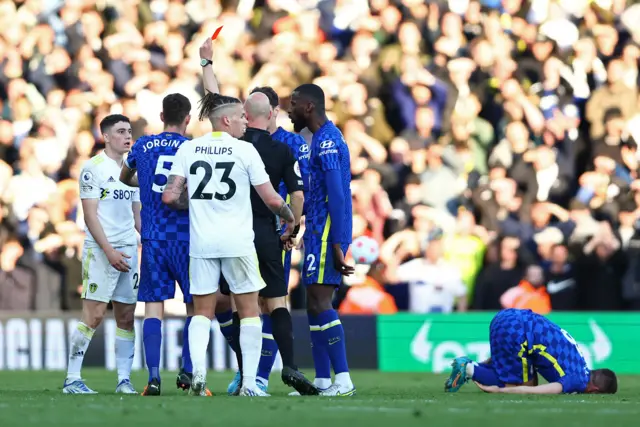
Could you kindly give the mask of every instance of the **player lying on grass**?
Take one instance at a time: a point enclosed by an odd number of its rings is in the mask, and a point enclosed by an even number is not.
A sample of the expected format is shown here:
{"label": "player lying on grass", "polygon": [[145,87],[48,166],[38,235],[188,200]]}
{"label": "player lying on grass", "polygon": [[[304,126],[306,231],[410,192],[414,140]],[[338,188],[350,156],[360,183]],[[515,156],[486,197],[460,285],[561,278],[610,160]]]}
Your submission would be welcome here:
{"label": "player lying on grass", "polygon": [[[445,391],[456,392],[471,378],[483,391],[493,393],[532,394],[572,394],[576,393],[613,394],[617,392],[617,378],[614,372],[608,369],[590,370],[576,342],[568,332],[546,318],[529,310],[508,309],[500,312],[495,316],[490,325],[490,339],[491,359],[479,364],[466,357],[458,357],[452,362],[453,369],[452,374],[445,384]],[[537,372],[549,383],[537,386]]]}

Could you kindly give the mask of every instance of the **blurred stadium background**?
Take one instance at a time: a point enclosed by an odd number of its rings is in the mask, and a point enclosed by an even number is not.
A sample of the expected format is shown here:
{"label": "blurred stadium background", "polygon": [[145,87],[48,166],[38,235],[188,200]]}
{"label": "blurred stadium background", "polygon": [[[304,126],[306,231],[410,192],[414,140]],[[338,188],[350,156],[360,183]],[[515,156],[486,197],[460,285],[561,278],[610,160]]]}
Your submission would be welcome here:
{"label": "blurred stadium background", "polygon": [[[344,314],[390,314],[400,310],[418,314],[471,310],[494,312],[503,307],[527,307],[543,313],[558,311],[624,311],[640,309],[640,235],[638,228],[640,197],[640,95],[640,3],[628,0],[285,0],[28,0],[0,2],[0,312],[4,319],[80,310],[81,256],[84,233],[77,178],[81,164],[104,147],[97,125],[106,114],[123,113],[131,118],[135,137],[160,131],[161,98],[175,91],[188,96],[195,108],[203,93],[198,47],[220,24],[225,27],[214,47],[214,67],[223,94],[244,98],[254,86],[271,85],[282,96],[281,126],[291,128],[286,112],[290,92],[299,84],[312,81],[325,89],[330,118],[342,128],[352,156],[354,236],[369,235],[381,245],[381,256],[364,283],[347,282],[335,301]],[[304,309],[304,294],[297,271],[291,275],[291,308]],[[191,120],[190,136],[209,131],[210,123]],[[181,314],[178,301],[168,311]]]}

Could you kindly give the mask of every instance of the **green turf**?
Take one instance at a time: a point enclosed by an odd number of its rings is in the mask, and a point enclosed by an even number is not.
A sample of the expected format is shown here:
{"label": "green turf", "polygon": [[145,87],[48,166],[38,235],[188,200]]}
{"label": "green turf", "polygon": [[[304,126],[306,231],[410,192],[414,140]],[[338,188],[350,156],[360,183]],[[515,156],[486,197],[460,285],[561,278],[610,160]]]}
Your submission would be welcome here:
{"label": "green turf", "polygon": [[[32,372],[0,371],[0,427],[35,426],[186,426],[190,427],[213,426],[335,427],[339,426],[364,427],[444,426],[539,427],[599,426],[620,427],[640,425],[640,377],[621,377],[619,394],[612,396],[589,396],[583,395],[538,397],[515,395],[491,395],[480,392],[472,383],[454,395],[442,392],[445,376],[418,374],[385,374],[374,372],[354,372],[353,377],[358,389],[358,396],[347,398],[287,397],[288,389],[280,384],[274,373],[270,390],[272,398],[255,398],[227,397],[224,392],[233,373],[209,373],[209,385],[216,396],[209,398],[190,397],[175,388],[175,374],[164,373],[164,395],[159,397],[125,396],[114,394],[115,372],[86,369],[83,373],[88,385],[101,393],[95,396],[68,396],[60,393],[64,374],[60,372]],[[136,372],[132,379],[140,391],[146,383],[145,372]]]}

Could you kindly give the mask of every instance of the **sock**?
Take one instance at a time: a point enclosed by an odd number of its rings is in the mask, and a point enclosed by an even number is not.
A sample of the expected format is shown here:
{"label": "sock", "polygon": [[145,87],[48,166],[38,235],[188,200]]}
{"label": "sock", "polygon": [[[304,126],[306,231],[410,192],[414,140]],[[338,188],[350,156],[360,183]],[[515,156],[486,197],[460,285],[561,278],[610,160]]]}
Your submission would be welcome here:
{"label": "sock", "polygon": [[471,377],[473,381],[477,381],[481,384],[488,386],[492,386],[494,385],[502,387],[504,384],[499,378],[497,373],[492,365],[481,363],[482,364],[472,363],[468,363],[466,367],[467,375]]}
{"label": "sock", "polygon": [[294,362],[294,342],[292,320],[290,313],[287,308],[282,307],[274,310],[271,314],[271,319],[273,326],[273,335],[278,348],[282,357],[283,365],[297,370],[297,368]]}
{"label": "sock", "polygon": [[116,327],[115,355],[116,353],[116,365],[119,383],[124,380],[129,380],[131,373],[134,355],[135,345],[135,330],[128,331]]}
{"label": "sock", "polygon": [[69,357],[68,362],[67,379],[72,381],[81,379],[81,371],[83,360],[95,330],[80,322],[72,333],[69,339],[70,345]]}
{"label": "sock", "polygon": [[262,343],[262,329],[260,317],[254,317],[252,318],[245,318],[240,320],[240,334],[239,338],[243,364],[242,369],[242,381],[243,387],[251,388],[255,389],[256,385],[256,375],[260,358]]}
{"label": "sock", "polygon": [[189,326],[193,317],[188,316],[185,321],[183,329],[183,336],[182,359],[182,369],[187,373],[193,373],[193,368],[190,354],[189,337]]}
{"label": "sock", "polygon": [[243,362],[242,347],[240,339],[240,331],[241,321],[237,312],[233,312],[232,336],[232,340],[230,343],[231,348],[234,350],[236,357],[239,370],[242,376],[243,370]]}
{"label": "sock", "polygon": [[232,349],[236,352],[236,349],[232,343],[234,341],[233,334],[234,336],[233,313],[230,309],[228,311],[221,313],[216,313],[215,315],[217,320],[219,324],[220,330]]}
{"label": "sock", "polygon": [[272,320],[269,315],[263,314],[262,317],[262,346],[261,355],[258,367],[257,378],[266,385],[268,385],[268,380],[278,352],[278,346],[274,338],[272,330]]}
{"label": "sock", "polygon": [[146,364],[149,372],[149,382],[154,378],[160,381],[159,369],[162,337],[162,320],[155,318],[149,318],[144,320],[143,325],[143,341]]}
{"label": "sock", "polygon": [[323,336],[320,330],[320,323],[317,316],[308,313],[313,360],[316,373],[314,384],[323,389],[329,387],[320,387],[320,383],[331,385],[331,362],[326,348],[327,346],[323,340]]}
{"label": "sock", "polygon": [[336,374],[335,381],[338,384],[351,387],[352,383],[350,378],[347,361],[345,339],[343,327],[338,317],[338,313],[332,309],[321,313],[317,316],[322,332],[322,338],[325,343],[328,354],[335,374]]}
{"label": "sock", "polygon": [[188,335],[191,358],[193,366],[193,374],[201,374],[206,376],[206,354],[210,338],[211,326],[211,322],[207,317],[200,315],[196,315],[191,318]]}

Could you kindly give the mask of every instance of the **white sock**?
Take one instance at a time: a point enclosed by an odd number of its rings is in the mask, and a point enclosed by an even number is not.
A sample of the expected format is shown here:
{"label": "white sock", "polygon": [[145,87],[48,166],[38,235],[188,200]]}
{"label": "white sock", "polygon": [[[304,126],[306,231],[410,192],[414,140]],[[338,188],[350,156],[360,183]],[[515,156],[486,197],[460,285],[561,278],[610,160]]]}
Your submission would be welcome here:
{"label": "white sock", "polygon": [[341,386],[343,386],[347,388],[353,388],[353,385],[349,372],[342,372],[344,373],[339,373],[335,375],[335,383]]}
{"label": "white sock", "polygon": [[257,380],[261,383],[268,387],[268,383],[269,383],[268,379],[262,378],[264,377],[257,376],[256,379]]}
{"label": "white sock", "polygon": [[135,346],[135,330],[128,331],[120,328],[116,328],[116,338],[115,345],[116,363],[118,378],[118,383],[124,380],[129,380],[132,368]]}
{"label": "white sock", "polygon": [[210,338],[211,326],[211,320],[204,316],[200,315],[192,316],[192,319],[189,328],[189,347],[193,368],[193,374],[204,375],[206,378],[206,354]]}
{"label": "white sock", "polygon": [[474,369],[477,364],[478,363],[475,362],[471,363],[467,363],[466,368],[466,373],[468,378],[472,378],[474,373]]}
{"label": "white sock", "polygon": [[262,327],[260,317],[246,318],[240,320],[240,345],[242,356],[242,367],[243,375],[242,386],[251,389],[255,389],[256,385],[256,375],[260,358],[262,346]]}
{"label": "white sock", "polygon": [[332,385],[332,381],[331,378],[315,378],[314,380],[314,384],[318,389],[323,390],[327,389],[328,388]]}
{"label": "white sock", "polygon": [[81,379],[81,370],[84,358],[85,355],[92,338],[95,330],[80,322],[70,336],[70,347],[68,363],[67,379],[71,381]]}

